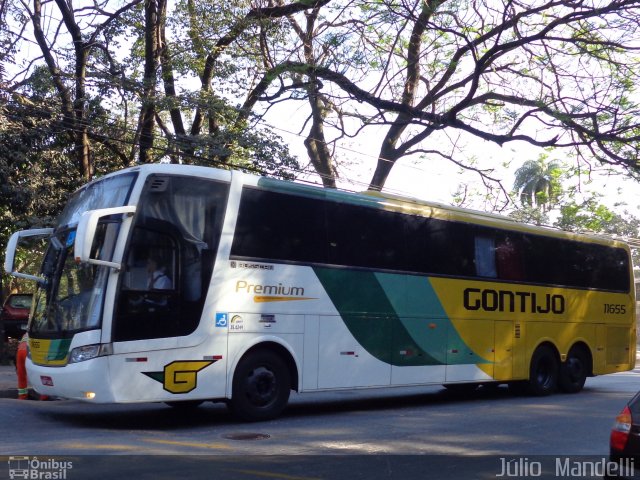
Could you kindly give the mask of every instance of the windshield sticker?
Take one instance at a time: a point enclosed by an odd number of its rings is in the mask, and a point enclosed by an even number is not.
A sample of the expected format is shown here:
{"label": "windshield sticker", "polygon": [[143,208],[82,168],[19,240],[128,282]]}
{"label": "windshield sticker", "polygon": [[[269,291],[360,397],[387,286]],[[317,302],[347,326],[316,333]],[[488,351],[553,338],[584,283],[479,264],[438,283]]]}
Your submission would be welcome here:
{"label": "windshield sticker", "polygon": [[70,231],[67,237],[66,243],[66,247],[69,247],[73,245],[76,237],[76,231],[74,230],[72,231]]}

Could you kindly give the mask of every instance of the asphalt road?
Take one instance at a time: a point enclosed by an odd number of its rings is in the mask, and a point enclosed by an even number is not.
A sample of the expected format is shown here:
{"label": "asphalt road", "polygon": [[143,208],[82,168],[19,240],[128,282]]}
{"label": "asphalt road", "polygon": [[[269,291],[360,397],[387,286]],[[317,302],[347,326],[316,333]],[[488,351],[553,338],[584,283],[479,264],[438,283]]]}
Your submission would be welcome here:
{"label": "asphalt road", "polygon": [[[498,478],[505,464],[520,468],[518,479],[528,475],[537,478],[555,478],[558,457],[595,462],[606,458],[612,421],[633,393],[640,390],[640,370],[635,371],[589,379],[583,393],[536,398],[511,395],[506,388],[463,395],[454,394],[439,387],[294,395],[283,417],[268,422],[247,424],[236,421],[222,404],[207,403],[189,413],[160,404],[119,405],[94,405],[72,401],[22,401],[0,398],[0,455],[4,455],[7,477],[9,479],[10,457],[24,457],[49,475],[66,458],[74,467],[63,471],[66,479],[87,478],[181,478],[254,479],[277,478],[288,480],[363,478],[397,479],[416,478]],[[541,476],[536,475],[538,463],[543,466]],[[0,462],[0,480],[5,474]]]}

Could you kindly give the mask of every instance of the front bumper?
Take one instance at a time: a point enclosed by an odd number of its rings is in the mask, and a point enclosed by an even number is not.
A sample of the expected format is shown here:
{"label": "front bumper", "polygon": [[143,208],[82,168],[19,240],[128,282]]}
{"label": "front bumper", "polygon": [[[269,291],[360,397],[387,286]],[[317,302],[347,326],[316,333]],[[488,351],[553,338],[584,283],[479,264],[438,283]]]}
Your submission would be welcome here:
{"label": "front bumper", "polygon": [[27,359],[26,364],[27,374],[32,387],[40,394],[97,403],[111,403],[115,401],[113,393],[110,388],[109,375],[109,366],[107,357],[99,357],[83,362],[67,364],[59,367],[35,365],[31,359]]}

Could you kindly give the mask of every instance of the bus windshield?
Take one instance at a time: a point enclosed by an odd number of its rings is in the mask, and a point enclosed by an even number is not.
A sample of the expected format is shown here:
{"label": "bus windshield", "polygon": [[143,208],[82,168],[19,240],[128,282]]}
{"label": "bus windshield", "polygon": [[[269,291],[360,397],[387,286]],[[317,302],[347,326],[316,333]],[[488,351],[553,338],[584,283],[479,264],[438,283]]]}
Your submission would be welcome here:
{"label": "bus windshield", "polygon": [[79,190],[74,194],[58,219],[57,224],[59,228],[72,225],[77,223],[82,213],[91,210],[113,207],[125,206],[137,174],[132,172],[99,180],[91,183]]}
{"label": "bus windshield", "polygon": [[[75,194],[59,219],[59,226],[52,238],[44,260],[41,273],[45,280],[38,288],[35,297],[35,304],[29,334],[36,337],[63,338],[79,331],[94,329],[101,326],[103,299],[109,268],[107,267],[75,262],[73,252],[76,233],[76,225],[81,213],[87,210],[121,206],[125,205],[135,178],[135,174],[128,174],[92,183]],[[98,226],[92,250],[92,257],[110,261],[120,227],[119,215],[102,220]]]}

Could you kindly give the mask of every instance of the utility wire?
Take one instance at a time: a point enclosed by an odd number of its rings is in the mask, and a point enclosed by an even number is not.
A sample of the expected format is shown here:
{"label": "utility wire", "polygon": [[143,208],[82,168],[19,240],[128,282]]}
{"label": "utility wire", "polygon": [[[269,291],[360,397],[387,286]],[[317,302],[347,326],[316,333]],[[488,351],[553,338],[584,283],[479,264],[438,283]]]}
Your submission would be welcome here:
{"label": "utility wire", "polygon": [[[211,164],[226,168],[237,168],[257,174],[264,174],[259,168],[248,165],[240,165],[209,158],[204,156],[175,151],[167,147],[154,145],[149,149],[167,156],[175,155],[207,164]],[[579,232],[591,235],[625,242],[632,248],[640,248],[640,238],[590,232]],[[94,135],[102,137],[110,141],[132,147],[138,146],[132,140],[120,138],[101,133]],[[41,132],[47,134],[60,133],[61,130],[68,131],[82,131],[78,128],[50,128],[35,127]],[[60,116],[60,112],[53,112],[49,110],[32,106],[27,106],[31,111],[50,116]],[[280,165],[279,169],[300,175],[309,175],[308,171]],[[302,135],[262,122],[269,128],[302,137]],[[117,127],[128,134],[135,133],[136,129],[125,125]],[[407,197],[406,192],[384,188],[385,192]],[[308,179],[297,177],[296,182],[307,184],[317,185],[317,183]],[[345,150],[365,156],[374,157],[368,154],[344,147],[336,146]],[[368,184],[355,180],[348,180],[350,184],[363,186],[367,188]],[[355,193],[360,191],[341,187],[340,190]],[[119,121],[118,117],[112,117],[113,122]],[[545,227],[560,230],[556,227],[545,225]],[[415,169],[426,173],[427,172],[416,167]],[[313,173],[322,178],[323,174]]]}
{"label": "utility wire", "polygon": [[[234,165],[233,163],[223,162],[203,156],[191,154],[182,151],[177,152],[165,147],[155,145],[150,148],[156,152],[165,155],[176,155],[188,159],[205,162],[223,167],[232,167],[241,168],[254,173],[263,173],[260,169],[245,165]],[[310,175],[308,170],[279,165],[279,169],[292,173],[298,181],[310,184],[317,184],[314,181],[297,177]],[[368,188],[369,184],[356,179],[339,177],[340,182],[352,185],[353,189],[341,187],[342,190],[357,192]],[[271,124],[259,117],[253,123],[263,125],[267,128],[301,138],[308,138],[303,135]],[[392,161],[351,148],[340,145],[334,145],[338,149],[350,153],[384,162]],[[109,141],[133,147],[138,146],[132,141],[127,139],[119,138],[101,132],[94,134]],[[24,107],[32,112],[54,116],[61,116],[61,113],[32,105],[28,105]],[[397,166],[410,169],[425,174],[429,174],[429,172],[416,166],[393,162]],[[136,128],[126,125],[118,125],[117,128],[131,135],[136,134]],[[407,191],[385,187],[383,191],[408,197]],[[104,112],[107,122],[120,123],[122,119]],[[311,173],[321,179],[333,179],[333,177],[317,172]],[[81,128],[75,127],[64,127],[67,132],[79,132]],[[31,102],[38,102],[42,100],[23,95],[21,96]],[[176,137],[170,138],[163,136],[167,141],[175,141]],[[85,125],[89,128],[93,127],[90,122],[85,121]],[[53,134],[55,129],[49,129]],[[206,144],[201,145],[206,148]],[[359,191],[356,187],[360,187]]]}

